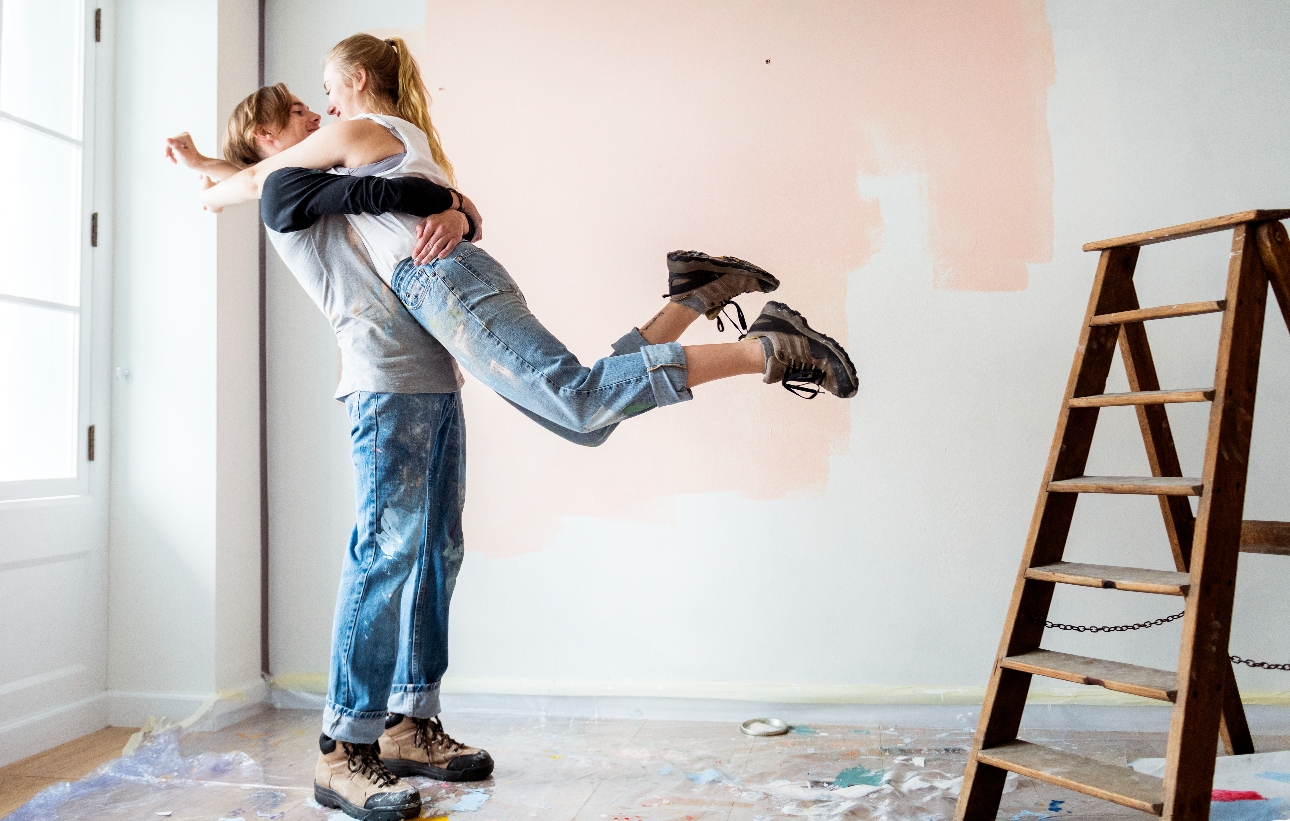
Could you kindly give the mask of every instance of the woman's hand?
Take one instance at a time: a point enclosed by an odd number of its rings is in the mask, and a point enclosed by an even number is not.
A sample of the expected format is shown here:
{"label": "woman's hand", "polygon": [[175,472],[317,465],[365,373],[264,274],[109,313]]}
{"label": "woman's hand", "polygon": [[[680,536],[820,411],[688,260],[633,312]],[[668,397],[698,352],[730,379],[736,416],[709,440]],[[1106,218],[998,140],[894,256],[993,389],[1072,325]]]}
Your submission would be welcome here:
{"label": "woman's hand", "polygon": [[451,210],[431,215],[418,224],[416,241],[413,252],[414,261],[419,265],[423,265],[437,258],[441,259],[446,258],[461,240],[468,229],[468,222],[464,214],[456,210]]}
{"label": "woman's hand", "polygon": [[166,142],[165,156],[173,163],[195,170],[211,179],[215,185],[240,171],[238,166],[228,161],[204,156],[196,150],[195,145],[190,135],[186,132],[175,137],[168,138]]}
{"label": "woman's hand", "polygon": [[209,159],[196,150],[192,137],[186,132],[174,137],[167,138],[166,143],[165,155],[172,163],[181,164],[190,169],[201,171]]}
{"label": "woman's hand", "polygon": [[203,174],[199,176],[200,191],[199,196],[203,209],[216,214],[222,213],[223,207],[207,203],[208,193],[218,185],[217,181]]}
{"label": "woman's hand", "polygon": [[467,238],[470,242],[477,243],[483,239],[483,221],[482,216],[473,202],[463,194],[460,194],[461,200],[461,210],[465,211],[473,221],[475,226],[475,235]]}
{"label": "woman's hand", "polygon": [[213,213],[221,213],[223,209],[221,208],[209,206],[201,199],[205,191],[214,187],[218,183],[205,174],[199,175],[199,182],[200,188],[199,199],[202,203],[203,210],[207,210]]}

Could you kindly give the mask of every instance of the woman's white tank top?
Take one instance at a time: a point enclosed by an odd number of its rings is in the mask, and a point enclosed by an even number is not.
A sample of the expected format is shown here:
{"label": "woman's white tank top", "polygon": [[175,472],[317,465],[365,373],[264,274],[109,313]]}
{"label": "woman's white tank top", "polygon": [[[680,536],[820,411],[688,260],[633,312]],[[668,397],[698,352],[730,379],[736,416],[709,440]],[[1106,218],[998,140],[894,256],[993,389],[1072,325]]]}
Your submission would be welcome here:
{"label": "woman's white tank top", "polygon": [[[425,178],[446,187],[450,186],[447,176],[433,158],[425,134],[412,123],[394,116],[375,114],[362,114],[354,119],[369,119],[388,127],[404,145],[405,151],[403,155],[395,155],[380,162],[354,169],[334,168],[333,173],[361,176],[415,176]],[[393,273],[399,262],[411,256],[415,240],[416,225],[423,219],[409,214],[389,213],[381,215],[362,214],[345,215],[366,245],[377,272],[388,285],[391,281]]]}

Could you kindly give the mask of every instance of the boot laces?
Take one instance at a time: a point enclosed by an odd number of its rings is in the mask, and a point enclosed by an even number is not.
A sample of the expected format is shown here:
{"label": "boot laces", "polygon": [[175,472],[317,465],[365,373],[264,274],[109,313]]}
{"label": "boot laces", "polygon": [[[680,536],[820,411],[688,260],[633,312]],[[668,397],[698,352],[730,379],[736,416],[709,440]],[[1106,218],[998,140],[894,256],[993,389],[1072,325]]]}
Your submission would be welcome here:
{"label": "boot laces", "polygon": [[[736,325],[743,332],[739,338],[741,341],[747,334],[748,328],[744,314],[740,306],[732,299],[726,299],[718,306],[722,311],[716,318],[716,325],[718,332],[724,332],[725,326],[723,322],[722,316],[731,321],[732,325]],[[726,309],[727,306],[733,306],[736,312],[737,319],[730,316]]]}
{"label": "boot laces", "polygon": [[465,745],[455,740],[447,734],[438,718],[422,719],[410,717],[414,724],[413,744],[418,747],[429,750],[437,746],[450,753],[457,752],[464,749]]}
{"label": "boot laces", "polygon": [[384,787],[392,785],[398,781],[398,777],[390,772],[380,758],[378,744],[354,744],[347,742],[342,742],[347,758],[347,767],[351,773],[356,773],[366,776],[378,787]]}

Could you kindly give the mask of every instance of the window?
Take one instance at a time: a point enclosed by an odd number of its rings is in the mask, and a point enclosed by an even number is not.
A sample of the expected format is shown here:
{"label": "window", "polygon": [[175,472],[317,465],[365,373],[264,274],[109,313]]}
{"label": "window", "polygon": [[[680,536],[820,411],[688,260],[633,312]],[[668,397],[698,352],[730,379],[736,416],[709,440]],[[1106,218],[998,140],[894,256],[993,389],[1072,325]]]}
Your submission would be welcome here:
{"label": "window", "polygon": [[85,451],[83,384],[80,373],[84,339],[88,337],[82,305],[88,287],[89,231],[86,120],[86,75],[87,19],[83,0],[0,0],[0,156],[5,157],[4,197],[0,198],[0,499],[76,493]]}

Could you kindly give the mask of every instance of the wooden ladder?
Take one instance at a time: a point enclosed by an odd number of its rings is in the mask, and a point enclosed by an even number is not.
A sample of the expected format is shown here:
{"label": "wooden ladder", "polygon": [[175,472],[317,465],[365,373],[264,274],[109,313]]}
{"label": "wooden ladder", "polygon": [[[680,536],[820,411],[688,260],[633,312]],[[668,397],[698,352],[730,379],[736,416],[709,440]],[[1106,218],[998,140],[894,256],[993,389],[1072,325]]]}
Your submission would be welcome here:
{"label": "wooden ladder", "polygon": [[[1228,641],[1239,550],[1290,554],[1290,522],[1242,522],[1246,478],[1264,318],[1269,283],[1290,329],[1290,239],[1279,221],[1290,217],[1290,210],[1257,210],[1084,245],[1101,255],[1037,504],[958,802],[956,821],[994,819],[1009,771],[1178,821],[1208,818],[1218,735],[1233,755],[1254,750],[1229,658]],[[1173,703],[1164,779],[1142,774],[1016,739],[1033,675],[1092,685]],[[1177,673],[1045,650],[1040,647],[1056,583],[1183,597],[1186,611]],[[1160,571],[1066,562],[1063,555],[1080,493],[1144,494],[1158,496],[1177,571]],[[1133,279],[1140,246],[1218,231],[1234,231],[1225,300],[1141,308]],[[1161,390],[1147,338],[1144,321],[1223,312],[1213,388]],[[1084,476],[1100,407],[1134,405],[1152,472],[1152,477]],[[1165,407],[1168,403],[1212,402],[1202,476],[1183,478]],[[1127,373],[1130,393],[1103,393],[1117,343]],[[1188,496],[1200,497],[1194,518]]]}

